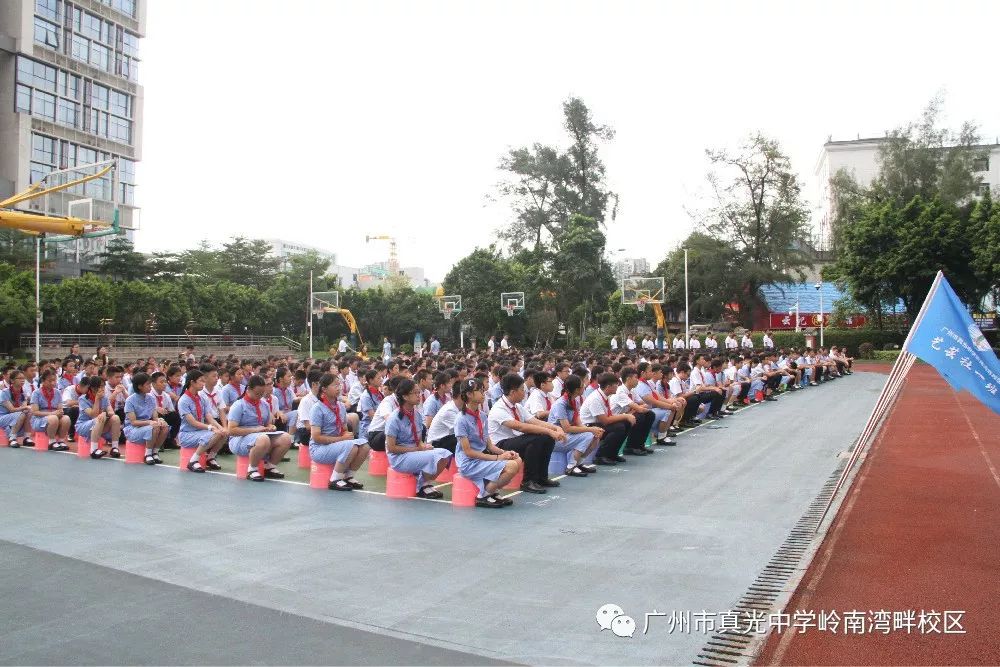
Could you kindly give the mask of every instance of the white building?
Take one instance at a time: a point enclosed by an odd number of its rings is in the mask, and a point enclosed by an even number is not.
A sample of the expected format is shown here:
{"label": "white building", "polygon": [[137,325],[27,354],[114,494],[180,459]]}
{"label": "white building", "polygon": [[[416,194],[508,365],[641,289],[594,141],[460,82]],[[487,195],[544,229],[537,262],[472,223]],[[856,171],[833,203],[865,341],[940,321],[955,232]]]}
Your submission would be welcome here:
{"label": "white building", "polygon": [[291,257],[312,253],[315,253],[319,258],[330,261],[330,267],[327,271],[328,275],[335,273],[334,268],[336,265],[336,254],[320,248],[306,244],[280,239],[266,239],[271,247],[271,254],[281,260],[281,269],[284,270],[288,268],[288,262]]}
{"label": "white building", "polygon": [[[885,138],[871,138],[843,141],[829,141],[825,143],[814,169],[815,181],[815,192],[807,198],[818,203],[813,222],[817,233],[815,244],[818,249],[828,249],[830,242],[830,225],[833,208],[830,181],[840,169],[846,169],[862,187],[870,185],[879,172],[878,151]],[[978,147],[989,152],[989,156],[977,165],[977,174],[980,178],[980,194],[989,188],[995,196],[1000,192],[1000,143]]]}
{"label": "white building", "polygon": [[613,269],[617,280],[621,280],[628,277],[639,275],[647,275],[650,270],[649,261],[644,258],[632,257],[634,258],[624,258],[614,263]]}

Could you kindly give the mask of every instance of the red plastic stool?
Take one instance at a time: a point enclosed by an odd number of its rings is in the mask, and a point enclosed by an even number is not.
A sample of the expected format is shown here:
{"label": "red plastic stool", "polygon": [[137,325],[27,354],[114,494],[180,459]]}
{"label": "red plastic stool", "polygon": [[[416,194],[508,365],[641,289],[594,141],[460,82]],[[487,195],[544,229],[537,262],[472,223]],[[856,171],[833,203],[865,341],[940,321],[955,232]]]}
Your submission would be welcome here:
{"label": "red plastic stool", "polygon": [[299,469],[306,469],[310,468],[311,458],[309,452],[308,445],[300,444],[298,451],[298,459],[297,464]]}
{"label": "red plastic stool", "polygon": [[310,473],[309,484],[312,489],[321,489],[326,490],[333,474],[334,464],[324,464],[312,462],[310,468]]}
{"label": "red plastic stool", "polygon": [[371,450],[369,454],[368,473],[373,476],[386,476],[389,468],[387,454],[383,451],[379,451]]}
{"label": "red plastic stool", "polygon": [[32,432],[32,439],[34,443],[35,451],[48,451],[50,443],[46,432]]}
{"label": "red plastic stool", "polygon": [[[190,448],[181,448],[178,466],[181,471],[189,471],[187,467],[198,447],[192,447]],[[207,463],[208,457],[207,453],[202,453],[199,457],[199,461],[203,468],[205,468]]]}
{"label": "red plastic stool", "polygon": [[409,473],[400,473],[389,467],[387,471],[387,479],[386,496],[394,498],[413,498],[416,494],[416,476]]}
{"label": "red plastic stool", "polygon": [[140,464],[144,463],[146,447],[144,443],[137,443],[126,441],[125,446],[125,457],[124,462],[127,464]]}
{"label": "red plastic stool", "polygon": [[451,496],[453,506],[460,507],[474,507],[476,499],[479,493],[479,487],[474,483],[464,477],[460,474],[454,474],[452,481],[452,487]]}
{"label": "red plastic stool", "polygon": [[90,458],[90,442],[88,438],[78,434],[75,439],[75,447],[78,458]]}
{"label": "red plastic stool", "polygon": [[763,401],[765,399],[765,395],[764,391],[758,390],[755,395],[756,400],[759,402],[759,401]]}
{"label": "red plastic stool", "polygon": [[448,467],[435,479],[435,483],[443,483],[452,482],[454,478],[458,473],[457,465],[453,456],[452,459]]}
{"label": "red plastic stool", "polygon": [[521,484],[523,480],[523,466],[504,488],[504,490],[519,490]]}
{"label": "red plastic stool", "polygon": [[0,431],[0,447],[9,447],[9,439],[5,429]]}
{"label": "red plastic stool", "polygon": [[[236,473],[237,479],[245,480],[247,477],[249,466],[249,456],[237,456],[236,465]],[[266,470],[263,461],[258,464],[258,470],[261,475],[264,475]]]}

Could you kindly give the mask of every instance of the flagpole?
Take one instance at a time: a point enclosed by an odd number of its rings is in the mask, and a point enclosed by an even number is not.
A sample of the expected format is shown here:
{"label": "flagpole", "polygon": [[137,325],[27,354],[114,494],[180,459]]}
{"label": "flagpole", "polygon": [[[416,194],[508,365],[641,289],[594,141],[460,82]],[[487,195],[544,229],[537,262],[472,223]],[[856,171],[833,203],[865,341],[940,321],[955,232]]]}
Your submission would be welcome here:
{"label": "flagpole", "polygon": [[850,457],[817,524],[817,534],[838,493],[874,433],[887,413],[915,359],[914,355],[908,351],[908,346],[914,332],[922,321],[943,277],[943,272],[939,270],[919,311],[907,334],[899,355],[895,361],[862,433],[857,439]]}

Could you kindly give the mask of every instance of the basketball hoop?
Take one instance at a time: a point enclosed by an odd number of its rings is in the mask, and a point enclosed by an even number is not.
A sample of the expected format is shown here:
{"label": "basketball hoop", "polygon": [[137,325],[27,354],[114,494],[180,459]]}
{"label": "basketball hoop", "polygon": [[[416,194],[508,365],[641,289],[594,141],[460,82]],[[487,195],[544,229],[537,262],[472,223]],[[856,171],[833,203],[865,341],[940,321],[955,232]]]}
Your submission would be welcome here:
{"label": "basketball hoop", "polygon": [[447,304],[442,312],[445,320],[450,320],[452,315],[453,307],[451,304]]}
{"label": "basketball hoop", "polygon": [[646,298],[642,298],[637,301],[637,308],[640,312],[644,311],[646,306],[647,300]]}
{"label": "basketball hoop", "polygon": [[509,304],[505,307],[507,314],[508,317],[513,317],[514,313],[514,306],[513,304]]}

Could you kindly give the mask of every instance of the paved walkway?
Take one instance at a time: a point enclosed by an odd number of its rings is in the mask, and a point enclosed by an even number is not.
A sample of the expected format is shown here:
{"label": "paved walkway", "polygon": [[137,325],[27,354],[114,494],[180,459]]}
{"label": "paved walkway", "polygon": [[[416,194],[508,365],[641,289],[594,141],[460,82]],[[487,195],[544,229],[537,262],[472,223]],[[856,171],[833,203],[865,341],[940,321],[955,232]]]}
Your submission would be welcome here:
{"label": "paved walkway", "polygon": [[[40,550],[36,562],[55,573],[80,564],[80,574],[57,579],[51,587],[61,593],[36,596],[30,587],[2,583],[4,606],[33,609],[32,614],[0,617],[0,662],[82,662],[135,663],[252,661],[252,650],[227,652],[242,637],[248,648],[259,642],[269,623],[247,624],[225,604],[244,603],[313,620],[317,625],[295,623],[294,651],[281,641],[259,661],[294,664],[351,662],[368,655],[373,662],[503,661],[554,664],[690,664],[706,639],[701,633],[671,633],[658,617],[643,636],[644,613],[655,610],[726,611],[736,602],[775,552],[838,464],[838,456],[858,434],[885,379],[881,374],[860,373],[787,397],[681,436],[681,445],[584,479],[564,479],[562,486],[546,496],[518,495],[513,508],[495,511],[455,508],[439,503],[401,501],[371,494],[337,494],[292,484],[251,484],[228,477],[184,474],[175,470],[83,460],[67,455],[0,448],[0,464],[7,475],[0,496],[5,513],[0,539]],[[129,584],[132,598],[148,601],[138,630],[125,641],[133,654],[107,637],[85,651],[56,639],[69,633],[85,642],[88,622],[101,625],[101,614],[62,616],[67,600],[86,600],[113,611],[115,575]],[[178,653],[176,628],[201,613],[228,627],[216,645]],[[618,604],[637,621],[638,630],[630,640],[599,629],[594,614],[605,602]],[[156,592],[161,584],[183,587],[199,597],[181,602],[176,591],[163,598]],[[409,644],[390,644],[387,638],[419,643],[427,653],[409,652]],[[103,566],[93,578],[86,575],[86,563]],[[38,575],[26,567],[23,582]],[[322,643],[325,633],[338,641]]]}
{"label": "paved walkway", "polygon": [[[786,610],[791,615],[795,610],[934,611],[937,616],[927,613],[924,629],[879,631],[862,635],[813,631],[772,636],[758,664],[871,665],[967,665],[1000,663],[1000,610],[996,600],[1000,585],[1000,568],[997,557],[1000,541],[1000,418],[968,394],[955,394],[933,368],[918,363],[912,369],[893,412],[873,446],[830,532]],[[966,634],[944,634],[942,611],[965,611],[959,620]]]}

